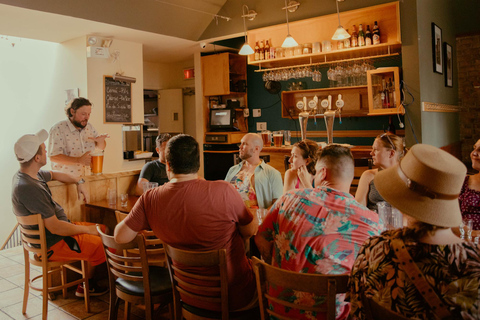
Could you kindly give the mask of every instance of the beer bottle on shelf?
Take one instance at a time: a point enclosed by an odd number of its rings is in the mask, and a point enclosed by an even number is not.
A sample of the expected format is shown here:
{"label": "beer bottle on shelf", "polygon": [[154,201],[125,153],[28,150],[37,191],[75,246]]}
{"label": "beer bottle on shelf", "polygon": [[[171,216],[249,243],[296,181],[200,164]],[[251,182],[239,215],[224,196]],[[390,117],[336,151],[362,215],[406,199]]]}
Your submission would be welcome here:
{"label": "beer bottle on shelf", "polygon": [[258,40],[257,42],[256,40],[255,51],[254,57],[255,61],[261,60],[260,59],[260,52]]}
{"label": "beer bottle on shelf", "polygon": [[367,25],[367,29],[365,33],[365,45],[368,46],[372,45],[372,36],[369,25]]}
{"label": "beer bottle on shelf", "polygon": [[382,106],[384,108],[388,108],[389,106],[388,96],[388,92],[387,88],[386,81],[385,79],[382,79],[382,94],[381,92]]}
{"label": "beer bottle on shelf", "polygon": [[395,92],[394,85],[391,78],[389,78],[388,86],[389,98],[390,107],[395,108],[396,106]]}
{"label": "beer bottle on shelf", "polygon": [[260,42],[259,60],[265,60],[265,54],[264,43],[262,39]]}
{"label": "beer bottle on shelf", "polygon": [[359,24],[358,39],[358,46],[360,47],[365,46],[365,35],[364,33],[362,24]]}
{"label": "beer bottle on shelf", "polygon": [[358,36],[355,25],[353,25],[351,37],[351,47],[357,47],[358,45]]}
{"label": "beer bottle on shelf", "polygon": [[264,53],[265,51],[265,60],[269,60],[270,58],[270,49],[269,40],[266,40],[265,48]]}
{"label": "beer bottle on shelf", "polygon": [[[351,44],[350,38],[346,38],[348,39],[343,40],[343,47],[346,48],[350,48]],[[348,33],[349,33],[347,28],[346,31]]]}
{"label": "beer bottle on shelf", "polygon": [[373,45],[380,44],[380,30],[378,26],[377,21],[374,22],[372,40]]}

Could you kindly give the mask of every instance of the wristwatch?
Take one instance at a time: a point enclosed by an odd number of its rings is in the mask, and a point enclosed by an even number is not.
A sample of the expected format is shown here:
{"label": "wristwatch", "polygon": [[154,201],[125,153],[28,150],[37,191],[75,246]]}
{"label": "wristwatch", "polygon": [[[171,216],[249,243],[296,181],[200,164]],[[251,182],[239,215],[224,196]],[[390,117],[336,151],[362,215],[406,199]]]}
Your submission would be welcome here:
{"label": "wristwatch", "polygon": [[85,182],[85,181],[82,177],[80,180],[75,183],[78,185],[86,183]]}

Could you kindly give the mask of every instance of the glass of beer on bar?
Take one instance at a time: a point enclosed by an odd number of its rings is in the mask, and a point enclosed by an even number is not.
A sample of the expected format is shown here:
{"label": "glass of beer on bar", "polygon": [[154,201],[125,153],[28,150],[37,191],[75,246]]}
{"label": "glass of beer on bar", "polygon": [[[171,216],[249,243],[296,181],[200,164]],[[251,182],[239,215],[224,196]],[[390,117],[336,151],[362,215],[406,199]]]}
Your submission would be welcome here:
{"label": "glass of beer on bar", "polygon": [[96,149],[90,154],[91,156],[91,173],[94,175],[98,175],[102,174],[103,168],[104,150],[100,150]]}
{"label": "glass of beer on bar", "polygon": [[274,131],[273,136],[274,146],[277,147],[282,147],[283,137],[283,132],[281,131]]}
{"label": "glass of beer on bar", "polygon": [[266,130],[261,132],[261,136],[263,141],[263,146],[265,147],[269,147],[271,146],[272,138],[272,133],[270,131]]}

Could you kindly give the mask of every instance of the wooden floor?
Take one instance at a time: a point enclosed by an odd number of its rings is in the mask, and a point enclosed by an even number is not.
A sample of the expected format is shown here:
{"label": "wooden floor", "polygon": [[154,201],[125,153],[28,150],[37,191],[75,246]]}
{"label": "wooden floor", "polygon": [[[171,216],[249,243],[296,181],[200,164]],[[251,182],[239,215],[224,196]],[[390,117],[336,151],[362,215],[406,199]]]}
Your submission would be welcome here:
{"label": "wooden floor", "polygon": [[[0,251],[0,320],[21,319],[42,319],[42,298],[39,292],[31,290],[27,308],[27,312],[24,316],[22,312],[24,280],[24,261],[22,247],[18,246],[13,248]],[[64,320],[77,319],[100,320],[108,319],[109,293],[98,297],[91,297],[91,312],[86,314],[83,298],[76,298],[74,290],[69,292],[67,299],[63,299],[60,293],[54,301],[49,301],[48,320]],[[135,320],[144,319],[144,311],[139,308],[133,307],[130,319]],[[118,320],[123,319],[123,305],[121,303]],[[167,311],[161,319],[168,319],[168,313]],[[33,270],[31,274],[38,275],[38,271]]]}

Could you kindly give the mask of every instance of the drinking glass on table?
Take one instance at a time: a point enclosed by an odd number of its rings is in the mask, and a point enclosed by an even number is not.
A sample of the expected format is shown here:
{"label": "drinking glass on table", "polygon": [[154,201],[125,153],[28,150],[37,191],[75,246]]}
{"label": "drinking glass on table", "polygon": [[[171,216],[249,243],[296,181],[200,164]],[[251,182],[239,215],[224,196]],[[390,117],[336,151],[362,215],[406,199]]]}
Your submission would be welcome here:
{"label": "drinking glass on table", "polygon": [[120,195],[121,205],[123,207],[127,207],[128,205],[128,199],[129,195],[125,193],[123,193]]}
{"label": "drinking glass on table", "polygon": [[112,188],[108,188],[107,193],[107,198],[109,206],[115,206],[116,204],[117,196],[116,189]]}
{"label": "drinking glass on table", "polygon": [[459,231],[460,229],[461,239],[465,240],[464,239],[466,234],[468,242],[469,241],[472,241],[473,219],[463,219],[460,226]]}
{"label": "drinking glass on table", "polygon": [[158,187],[158,183],[156,182],[144,182],[143,186],[143,190],[144,194],[147,190],[152,189]]}

